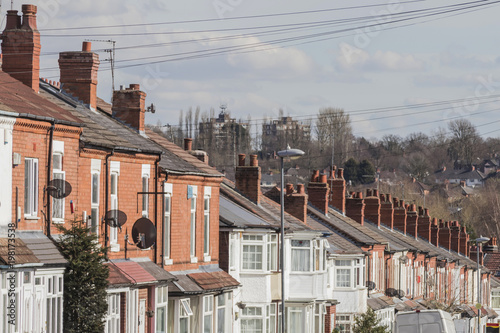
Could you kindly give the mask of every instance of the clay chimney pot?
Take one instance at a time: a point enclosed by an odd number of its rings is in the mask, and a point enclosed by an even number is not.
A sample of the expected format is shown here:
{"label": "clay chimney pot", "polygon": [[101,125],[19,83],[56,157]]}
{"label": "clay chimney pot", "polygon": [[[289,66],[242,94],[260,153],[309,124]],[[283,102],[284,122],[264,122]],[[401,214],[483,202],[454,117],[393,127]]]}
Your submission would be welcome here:
{"label": "clay chimney pot", "polygon": [[246,156],[245,154],[238,154],[238,165],[241,166],[245,166],[245,162]]}
{"label": "clay chimney pot", "polygon": [[294,190],[294,188],[293,184],[286,184],[286,193],[287,195],[292,194],[293,194]]}
{"label": "clay chimney pot", "polygon": [[258,167],[258,162],[257,155],[253,154],[251,155],[250,156],[250,166],[254,167]]}
{"label": "clay chimney pot", "polygon": [[82,51],[85,52],[91,52],[91,42],[88,41],[84,41],[82,45]]}
{"label": "clay chimney pot", "polygon": [[304,184],[298,184],[297,187],[297,193],[301,194],[305,194],[305,188]]}
{"label": "clay chimney pot", "polygon": [[194,141],[190,138],[185,138],[184,141],[184,150],[187,151],[191,151],[192,149],[192,141]]}

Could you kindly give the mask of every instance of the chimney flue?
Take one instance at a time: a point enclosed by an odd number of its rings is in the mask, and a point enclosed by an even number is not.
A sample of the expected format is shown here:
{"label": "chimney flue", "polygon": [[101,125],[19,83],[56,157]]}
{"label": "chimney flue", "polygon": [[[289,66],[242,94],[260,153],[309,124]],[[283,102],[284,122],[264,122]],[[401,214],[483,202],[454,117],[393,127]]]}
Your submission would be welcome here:
{"label": "chimney flue", "polygon": [[192,139],[190,138],[185,138],[184,141],[184,150],[187,151],[191,151],[192,149]]}
{"label": "chimney flue", "polygon": [[91,42],[87,41],[84,41],[82,44],[82,51],[85,52],[91,52]]}

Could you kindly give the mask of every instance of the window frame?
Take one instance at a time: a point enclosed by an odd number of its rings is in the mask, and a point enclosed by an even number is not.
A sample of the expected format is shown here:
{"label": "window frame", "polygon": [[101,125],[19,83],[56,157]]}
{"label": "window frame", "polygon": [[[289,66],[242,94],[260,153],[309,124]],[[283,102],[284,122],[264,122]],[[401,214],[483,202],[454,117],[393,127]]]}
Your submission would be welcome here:
{"label": "window frame", "polygon": [[[61,152],[53,152],[52,157],[53,162],[52,175],[52,180],[59,179],[65,181],[65,171],[63,171],[64,159],[64,154]],[[56,224],[64,223],[65,209],[65,198],[58,199],[56,198],[52,198],[52,222]],[[57,169],[55,161],[56,157],[60,158],[60,164]]]}
{"label": "window frame", "polygon": [[[90,223],[89,227],[92,233],[99,235],[99,230],[100,220],[99,216],[100,194],[100,171],[91,170],[91,214]],[[94,185],[94,177],[96,177],[97,181]],[[96,193],[96,197],[94,199],[94,193]]]}
{"label": "window frame", "polygon": [[196,233],[196,214],[197,202],[197,198],[196,194],[192,194],[194,195],[190,198],[190,253],[190,257],[192,258],[196,258],[196,238],[197,240]]}
{"label": "window frame", "polygon": [[[120,325],[121,319],[120,313],[121,305],[120,307],[121,297],[120,293],[108,293],[107,296],[108,311],[107,311],[105,319],[106,320],[105,329],[105,333],[121,333]],[[111,329],[110,327],[111,324]]]}
{"label": "window frame", "polygon": [[[165,285],[161,286],[157,286],[155,294],[156,302],[155,317],[155,332],[160,333],[166,333],[168,330],[168,286]],[[165,330],[159,330],[158,326],[158,320],[161,320],[160,315],[160,309],[163,309],[164,313],[163,320],[164,320],[163,324]]]}
{"label": "window frame", "polygon": [[[119,184],[118,186],[119,180],[119,172],[113,169],[110,173],[110,204],[111,210],[119,210]],[[110,231],[109,240],[110,238],[111,251],[115,252],[119,252],[118,235],[118,227],[110,227]],[[115,179],[113,183],[113,178]]]}
{"label": "window frame", "polygon": [[[264,333],[265,313],[265,309],[261,306],[247,306],[241,310],[240,322],[241,326],[241,333]],[[252,330],[245,329],[245,322],[249,322],[260,323],[256,329]],[[251,309],[260,310],[260,315],[256,312],[252,314],[248,314],[245,312],[250,312]]]}
{"label": "window frame", "polygon": [[164,186],[163,209],[163,256],[164,264],[168,265],[172,264],[171,255],[171,219],[172,211],[171,213],[173,190],[173,184],[167,183],[165,181]]}
{"label": "window frame", "polygon": [[[25,158],[25,162],[24,166],[25,170],[25,184],[24,189],[25,193],[24,198],[24,214],[25,218],[37,218],[38,206],[38,195],[39,173],[39,162],[38,158]],[[28,169],[28,165],[31,167]]]}
{"label": "window frame", "polygon": [[[265,263],[265,248],[264,235],[258,234],[243,234],[241,241],[241,271],[264,271]],[[254,260],[250,262],[248,256],[254,257],[259,255],[259,252],[253,251],[248,251],[251,248],[255,249],[260,248],[260,261]],[[249,265],[253,264],[253,267]],[[244,257],[248,254],[246,258]],[[247,252],[245,249],[247,248]],[[260,239],[257,238],[260,237]]]}
{"label": "window frame", "polygon": [[[313,240],[307,239],[290,239],[291,257],[291,262],[290,271],[294,273],[303,273],[312,272],[313,264],[312,256],[313,252]],[[301,268],[297,269],[294,265],[294,257],[301,252],[307,252],[307,256],[302,258],[307,258],[307,263],[308,267]],[[297,242],[308,242],[308,246],[299,246],[293,244],[297,244]]]}
{"label": "window frame", "polygon": [[211,197],[205,193],[204,198],[204,261],[210,261],[210,209]]}
{"label": "window frame", "polygon": [[[203,309],[202,318],[202,332],[205,333],[213,333],[214,317],[214,296],[212,295],[205,295],[207,296],[203,296],[203,306],[202,311]],[[209,322],[206,321],[207,317]]]}
{"label": "window frame", "polygon": [[[354,286],[353,276],[354,270],[353,259],[335,259],[334,263],[335,267],[334,271],[335,285],[334,283],[335,288],[344,289],[352,289]],[[343,274],[344,277],[348,275],[348,280],[339,280],[339,274]],[[348,285],[344,285],[343,286],[347,281]],[[349,265],[345,264],[349,261]]]}

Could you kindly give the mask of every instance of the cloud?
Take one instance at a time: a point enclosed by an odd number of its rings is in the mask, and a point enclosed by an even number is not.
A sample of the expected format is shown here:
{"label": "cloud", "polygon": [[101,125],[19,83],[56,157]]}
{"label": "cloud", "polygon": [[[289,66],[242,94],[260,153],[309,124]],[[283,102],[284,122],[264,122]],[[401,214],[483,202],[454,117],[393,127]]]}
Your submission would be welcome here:
{"label": "cloud", "polygon": [[372,54],[362,49],[358,48],[346,43],[340,43],[341,52],[336,59],[338,65],[338,69],[342,71],[390,71],[394,72],[407,71],[417,71],[425,69],[425,62],[410,54],[403,54],[392,51],[383,51],[379,50]]}
{"label": "cloud", "polygon": [[440,64],[444,66],[461,68],[489,68],[498,64],[498,58],[495,59],[495,56],[489,55],[466,54],[455,52],[449,51],[445,51],[440,54],[439,59]]}
{"label": "cloud", "polygon": [[470,75],[470,74],[459,76],[449,76],[438,74],[428,74],[426,75],[418,75],[413,78],[413,81],[416,86],[425,87],[461,87],[466,86],[477,85],[479,81],[478,80],[479,75]]}
{"label": "cloud", "polygon": [[322,96],[318,95],[302,95],[297,97],[296,96],[295,102],[301,105],[306,106],[310,106],[325,105],[331,103],[328,99]]}

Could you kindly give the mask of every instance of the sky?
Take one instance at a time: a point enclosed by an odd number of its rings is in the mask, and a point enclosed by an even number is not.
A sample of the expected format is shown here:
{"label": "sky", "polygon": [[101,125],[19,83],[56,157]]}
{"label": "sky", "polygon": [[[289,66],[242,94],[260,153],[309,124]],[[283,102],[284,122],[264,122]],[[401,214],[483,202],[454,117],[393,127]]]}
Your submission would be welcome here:
{"label": "sky", "polygon": [[[354,135],[376,140],[390,133],[404,137],[411,133],[421,132],[431,136],[451,120],[464,117],[472,122],[483,137],[500,137],[500,107],[500,5],[492,0],[473,3],[467,6],[489,3],[488,7],[474,7],[458,12],[449,11],[467,0],[397,1],[375,0],[300,1],[296,0],[189,0],[181,1],[147,0],[107,0],[94,1],[47,0],[13,1],[13,8],[20,11],[22,2],[38,5],[38,25],[42,38],[41,77],[58,80],[58,53],[64,51],[79,51],[83,40],[92,39],[92,50],[99,54],[101,63],[98,80],[98,96],[111,103],[112,85],[109,56],[104,50],[112,45],[105,40],[115,40],[115,87],[138,83],[147,94],[147,105],[154,103],[157,111],[146,115],[146,123],[177,126],[180,110],[199,107],[203,113],[214,108],[218,114],[220,105],[225,104],[232,117],[244,120],[251,116],[254,131],[266,117],[278,117],[279,110],[302,121],[315,123],[315,117],[319,109],[325,107],[343,108],[350,116]],[[5,24],[5,13],[11,6],[11,1],[1,0],[2,30]],[[438,6],[448,13],[436,16]],[[206,50],[217,55],[199,57]]]}

